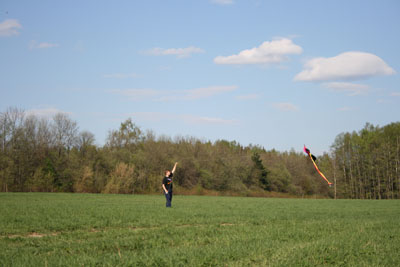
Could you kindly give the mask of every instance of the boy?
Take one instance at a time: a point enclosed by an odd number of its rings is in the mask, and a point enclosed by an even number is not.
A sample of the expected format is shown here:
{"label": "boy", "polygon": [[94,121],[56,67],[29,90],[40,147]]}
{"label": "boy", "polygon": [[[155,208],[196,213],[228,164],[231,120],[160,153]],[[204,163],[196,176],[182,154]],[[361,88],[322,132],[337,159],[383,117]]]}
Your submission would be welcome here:
{"label": "boy", "polygon": [[175,172],[178,162],[176,162],[172,170],[173,171],[167,170],[165,172],[165,176],[163,179],[162,183],[162,187],[164,191],[166,199],[166,207],[171,207],[171,204],[173,192],[173,186],[172,181],[173,173]]}

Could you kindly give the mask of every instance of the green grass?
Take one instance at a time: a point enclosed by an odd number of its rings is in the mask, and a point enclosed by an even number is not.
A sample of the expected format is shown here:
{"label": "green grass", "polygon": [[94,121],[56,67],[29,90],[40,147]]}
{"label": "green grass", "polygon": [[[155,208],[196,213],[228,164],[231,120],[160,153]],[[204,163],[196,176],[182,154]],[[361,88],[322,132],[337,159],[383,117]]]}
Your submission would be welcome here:
{"label": "green grass", "polygon": [[324,265],[347,266],[400,266],[400,201],[287,199],[191,196],[174,196],[172,209],[166,209],[164,196],[27,193],[1,193],[0,198],[0,266],[226,266],[319,266]]}

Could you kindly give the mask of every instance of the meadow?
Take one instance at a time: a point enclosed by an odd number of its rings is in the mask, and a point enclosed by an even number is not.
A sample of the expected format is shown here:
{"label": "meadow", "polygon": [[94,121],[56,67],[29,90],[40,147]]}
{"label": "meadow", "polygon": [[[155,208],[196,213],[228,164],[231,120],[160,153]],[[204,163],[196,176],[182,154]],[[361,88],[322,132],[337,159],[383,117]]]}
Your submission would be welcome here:
{"label": "meadow", "polygon": [[174,196],[171,209],[166,209],[164,196],[158,195],[70,194],[66,193],[0,193],[0,266],[319,266],[324,265],[347,266],[400,266],[400,200],[355,200],[299,199],[224,197],[198,196]]}

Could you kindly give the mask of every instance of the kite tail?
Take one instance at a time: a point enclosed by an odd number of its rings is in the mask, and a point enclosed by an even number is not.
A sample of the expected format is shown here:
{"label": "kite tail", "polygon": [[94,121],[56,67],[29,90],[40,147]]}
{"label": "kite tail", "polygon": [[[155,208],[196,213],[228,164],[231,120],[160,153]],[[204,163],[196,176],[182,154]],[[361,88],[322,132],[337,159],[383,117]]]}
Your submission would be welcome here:
{"label": "kite tail", "polygon": [[332,186],[333,185],[325,176],[318,168],[315,162],[316,158],[315,156],[311,154],[310,150],[304,145],[304,149],[303,149],[305,153],[309,156],[315,168],[322,178],[327,182],[329,186]]}
{"label": "kite tail", "polygon": [[324,180],[327,182],[329,186],[332,186],[333,185],[325,176],[318,168],[310,152],[309,154],[310,158],[313,163],[315,168]]}

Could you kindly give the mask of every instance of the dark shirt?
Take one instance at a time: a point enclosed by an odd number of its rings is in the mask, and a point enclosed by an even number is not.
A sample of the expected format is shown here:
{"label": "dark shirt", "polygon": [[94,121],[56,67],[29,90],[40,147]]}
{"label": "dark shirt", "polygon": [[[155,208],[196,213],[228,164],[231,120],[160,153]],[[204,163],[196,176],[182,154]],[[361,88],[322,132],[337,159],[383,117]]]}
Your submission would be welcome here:
{"label": "dark shirt", "polygon": [[165,176],[163,179],[163,184],[168,192],[172,191],[173,186],[172,181],[173,174],[171,173],[169,177]]}

